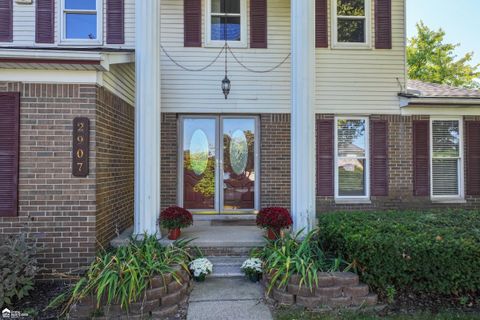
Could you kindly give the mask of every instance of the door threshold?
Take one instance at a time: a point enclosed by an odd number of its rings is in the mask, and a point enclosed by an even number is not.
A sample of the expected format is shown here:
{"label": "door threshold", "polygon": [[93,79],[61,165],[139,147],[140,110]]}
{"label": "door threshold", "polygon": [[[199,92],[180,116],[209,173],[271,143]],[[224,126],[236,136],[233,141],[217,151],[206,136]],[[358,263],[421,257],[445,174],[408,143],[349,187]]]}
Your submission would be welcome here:
{"label": "door threshold", "polygon": [[249,213],[247,214],[215,214],[207,215],[197,214],[193,214],[193,220],[196,221],[202,221],[223,220],[255,220],[256,218],[256,214]]}

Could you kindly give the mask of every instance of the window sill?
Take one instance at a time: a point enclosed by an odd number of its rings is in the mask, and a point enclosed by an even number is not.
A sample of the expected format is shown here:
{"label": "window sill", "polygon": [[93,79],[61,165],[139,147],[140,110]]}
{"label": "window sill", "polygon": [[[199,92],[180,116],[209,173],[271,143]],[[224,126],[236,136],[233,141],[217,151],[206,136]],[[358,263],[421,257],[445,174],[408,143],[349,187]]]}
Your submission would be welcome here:
{"label": "window sill", "polygon": [[[225,46],[225,42],[223,41],[218,41],[220,42],[214,41],[210,42],[206,42],[205,44],[205,48],[221,48]],[[247,44],[244,42],[234,42],[228,41],[227,43],[230,48],[248,48]]]}
{"label": "window sill", "polygon": [[57,45],[66,47],[69,46],[101,46],[103,45],[102,41],[97,41],[84,40],[86,41],[77,40],[73,41],[63,40]]}
{"label": "window sill", "polygon": [[370,204],[372,203],[370,199],[368,198],[361,199],[353,198],[340,198],[342,199],[337,198],[336,200],[335,198],[335,204]]}
{"label": "window sill", "polygon": [[331,47],[331,49],[336,50],[373,50],[372,46],[368,44],[354,45],[356,44],[348,44],[344,43],[346,44],[333,44]]}
{"label": "window sill", "polygon": [[431,199],[432,203],[445,204],[464,204],[468,202],[463,198],[433,198]]}

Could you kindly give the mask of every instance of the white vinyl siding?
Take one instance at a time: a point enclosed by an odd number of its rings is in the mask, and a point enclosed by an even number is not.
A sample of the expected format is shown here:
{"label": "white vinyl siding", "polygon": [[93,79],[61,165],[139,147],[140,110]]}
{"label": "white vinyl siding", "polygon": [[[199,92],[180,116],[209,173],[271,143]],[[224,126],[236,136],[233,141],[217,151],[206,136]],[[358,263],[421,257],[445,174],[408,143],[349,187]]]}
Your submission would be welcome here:
{"label": "white vinyl siding", "polygon": [[103,86],[113,93],[121,98],[130,104],[130,105],[135,106],[135,66],[132,62],[128,64],[122,64],[114,65],[110,66],[110,72],[103,72]]}
{"label": "white vinyl siding", "polygon": [[[19,46],[34,47],[55,47],[60,45],[61,39],[61,5],[63,0],[55,0],[55,43],[51,44],[40,44],[35,42],[35,23],[36,1],[33,1],[32,4],[20,4],[13,0],[13,42],[4,43],[0,42],[1,46],[21,47]],[[102,12],[103,10],[103,31],[102,36],[103,40],[100,45],[111,48],[123,48],[134,49],[135,45],[135,0],[125,0],[125,44],[105,44],[106,34],[106,1],[102,1],[103,5]]]}
{"label": "white vinyl siding", "polygon": [[[405,74],[406,70],[405,61],[405,0],[392,0],[392,49],[386,49],[378,50],[373,47],[369,49],[344,49],[320,48],[316,50],[316,112],[320,113],[349,114],[400,114],[400,107],[398,94],[405,85]],[[374,1],[372,1],[370,31],[373,43],[375,38],[374,12],[375,8]],[[329,33],[332,33],[331,13],[330,15]],[[329,12],[331,12],[331,1],[328,1],[329,7]],[[332,37],[329,36],[330,46],[332,46]]]}
{"label": "white vinyl siding", "polygon": [[433,199],[450,198],[463,198],[463,141],[462,137],[463,133],[462,123],[461,119],[450,119],[432,118],[430,127],[431,151],[430,149],[431,159],[431,195]]}
{"label": "white vinyl siding", "polygon": [[[228,57],[228,76],[231,81],[231,91],[226,101],[221,89],[221,82],[224,77],[224,55],[213,66],[203,72],[191,72],[182,70],[172,63],[163,53],[161,57],[162,77],[162,112],[221,113],[258,113],[262,112],[285,113],[290,112],[290,60],[273,72],[260,74],[248,72],[232,59],[232,55]],[[235,48],[232,49],[242,63],[253,69],[262,70],[272,67],[283,60],[290,53],[290,0],[267,0],[268,49]],[[174,59],[183,65],[192,68],[199,68],[208,64],[217,56],[221,48],[184,48],[183,1],[173,0],[161,0],[161,41],[163,46]],[[202,30],[205,31],[205,15],[202,14]],[[205,47],[205,32],[202,32],[202,43]],[[206,1],[202,1],[202,12],[205,12]],[[249,43],[249,28],[247,28],[247,43]],[[249,1],[246,1],[248,18]]]}

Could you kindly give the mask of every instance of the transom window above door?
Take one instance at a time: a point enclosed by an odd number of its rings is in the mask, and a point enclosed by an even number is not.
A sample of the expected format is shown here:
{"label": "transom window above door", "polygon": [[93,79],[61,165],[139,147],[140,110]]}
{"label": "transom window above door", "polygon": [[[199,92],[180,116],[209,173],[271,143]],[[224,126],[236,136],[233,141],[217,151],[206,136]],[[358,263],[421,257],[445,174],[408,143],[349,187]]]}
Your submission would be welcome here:
{"label": "transom window above door", "polygon": [[63,43],[82,44],[82,45],[90,43],[93,44],[98,44],[101,42],[102,8],[102,0],[62,0],[61,27],[61,38]]}
{"label": "transom window above door", "polygon": [[370,43],[370,15],[371,10],[370,8],[371,0],[332,0],[333,16],[333,23],[332,30],[334,47],[369,47]]}
{"label": "transom window above door", "polygon": [[207,0],[206,21],[206,46],[223,46],[226,39],[231,47],[241,47],[246,46],[246,0]]}

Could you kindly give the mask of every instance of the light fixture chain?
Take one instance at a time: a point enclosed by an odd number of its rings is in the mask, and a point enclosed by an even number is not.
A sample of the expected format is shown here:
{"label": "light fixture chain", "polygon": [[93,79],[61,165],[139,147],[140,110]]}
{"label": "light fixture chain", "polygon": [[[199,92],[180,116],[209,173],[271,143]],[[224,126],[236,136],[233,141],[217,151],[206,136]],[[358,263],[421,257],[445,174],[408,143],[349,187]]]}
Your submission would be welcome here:
{"label": "light fixture chain", "polygon": [[161,49],[170,61],[180,68],[186,71],[194,72],[198,72],[203,71],[207,69],[213,65],[221,56],[224,50],[227,50],[223,46],[220,51],[217,55],[210,63],[203,67],[196,69],[191,68],[184,66],[175,60],[166,50],[162,45],[160,45]]}
{"label": "light fixture chain", "polygon": [[251,68],[247,66],[238,59],[238,58],[232,50],[230,46],[228,46],[228,50],[231,54],[237,63],[245,69],[250,72],[255,73],[268,73],[274,71],[280,67],[290,58],[291,54],[290,52],[281,62],[274,66],[270,68],[263,70],[256,70]]}

